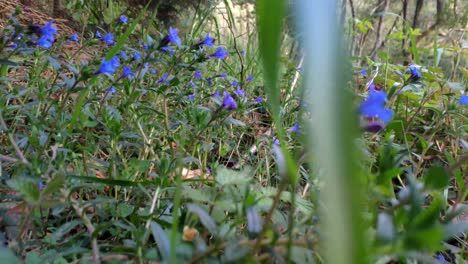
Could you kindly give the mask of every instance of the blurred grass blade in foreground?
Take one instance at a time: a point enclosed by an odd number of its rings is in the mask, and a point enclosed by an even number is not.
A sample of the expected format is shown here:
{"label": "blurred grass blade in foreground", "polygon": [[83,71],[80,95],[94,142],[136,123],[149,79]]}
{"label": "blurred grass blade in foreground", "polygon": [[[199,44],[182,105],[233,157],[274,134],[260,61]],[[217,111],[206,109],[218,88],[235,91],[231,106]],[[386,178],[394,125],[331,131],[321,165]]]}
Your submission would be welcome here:
{"label": "blurred grass blade in foreground", "polygon": [[320,230],[325,238],[323,246],[328,263],[367,263],[363,228],[361,196],[364,190],[357,164],[357,153],[354,143],[357,134],[357,123],[355,113],[351,104],[351,93],[345,89],[348,69],[344,68],[348,64],[344,59],[338,25],[336,1],[328,0],[298,0],[295,7],[297,23],[303,37],[303,45],[305,53],[305,98],[312,116],[307,125],[310,131],[309,147],[316,155],[314,167],[323,172],[319,176],[325,183],[321,198],[325,208],[321,208],[323,225]]}

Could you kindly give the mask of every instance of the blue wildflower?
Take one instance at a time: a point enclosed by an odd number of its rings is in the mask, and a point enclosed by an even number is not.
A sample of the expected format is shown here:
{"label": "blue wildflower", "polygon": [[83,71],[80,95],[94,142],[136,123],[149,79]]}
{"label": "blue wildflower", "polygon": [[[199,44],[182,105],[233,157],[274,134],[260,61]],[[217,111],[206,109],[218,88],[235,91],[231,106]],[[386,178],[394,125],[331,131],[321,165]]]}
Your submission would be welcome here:
{"label": "blue wildflower", "polygon": [[149,71],[152,75],[155,75],[156,74],[156,70],[154,68],[150,68]]}
{"label": "blue wildflower", "polygon": [[114,43],[114,35],[112,33],[108,33],[100,40],[110,45],[113,45]]}
{"label": "blue wildflower", "polygon": [[302,66],[300,67],[298,67],[297,70],[299,72],[303,72],[303,70],[304,70]]}
{"label": "blue wildflower", "polygon": [[194,78],[198,80],[201,80],[202,76],[203,75],[199,72],[201,71],[196,70],[194,74]]}
{"label": "blue wildflower", "polygon": [[224,96],[223,105],[222,103],[223,108],[225,108],[229,110],[235,110],[237,108],[237,104],[234,99],[228,92],[224,92]]}
{"label": "blue wildflower", "polygon": [[415,65],[412,65],[409,67],[410,71],[411,74],[410,79],[414,81],[419,81],[417,80],[421,79],[422,75],[418,69]]}
{"label": "blue wildflower", "polygon": [[365,77],[366,75],[367,77],[367,68],[363,68],[360,72],[361,76]]}
{"label": "blue wildflower", "polygon": [[277,146],[280,146],[280,142],[278,138],[274,137],[273,140],[273,144]]}
{"label": "blue wildflower", "polygon": [[120,23],[125,24],[128,22],[128,17],[124,15],[121,15],[119,18]]}
{"label": "blue wildflower", "polygon": [[188,97],[189,100],[192,101],[195,99],[195,95],[194,94],[190,94]]}
{"label": "blue wildflower", "polygon": [[222,78],[226,78],[227,76],[227,74],[223,72],[223,73],[220,74],[221,79]]}
{"label": "blue wildflower", "polygon": [[206,80],[209,86],[212,86],[213,84],[211,76],[210,78],[209,76]]}
{"label": "blue wildflower", "polygon": [[387,99],[387,94],[383,91],[376,91],[369,94],[368,98],[363,101],[359,107],[360,114],[366,117],[373,118],[377,118],[386,124],[392,119],[393,115],[393,111],[389,109],[384,107],[385,103]]}
{"label": "blue wildflower", "polygon": [[57,34],[57,29],[53,27],[52,26],[54,22],[55,21],[49,21],[48,23],[41,28],[41,32],[43,36],[44,35],[52,36],[56,34]]}
{"label": "blue wildflower", "polygon": [[179,47],[181,44],[181,40],[178,35],[178,30],[175,28],[170,27],[168,36],[169,42],[177,44]]}
{"label": "blue wildflower", "polygon": [[448,263],[442,254],[438,254],[437,257],[437,259],[439,263],[444,263],[442,264]]}
{"label": "blue wildflower", "polygon": [[136,60],[140,60],[141,58],[141,54],[137,51],[135,51],[133,55],[133,59]]}
{"label": "blue wildflower", "polygon": [[79,38],[77,34],[76,33],[72,34],[70,37],[69,35],[69,40],[73,41],[74,42],[78,42],[79,40]]}
{"label": "blue wildflower", "polygon": [[239,87],[238,87],[236,91],[236,94],[240,97],[245,97],[245,91]]}
{"label": "blue wildflower", "polygon": [[238,82],[235,80],[233,80],[231,84],[232,84],[233,87],[237,87],[238,86]]}
{"label": "blue wildflower", "polygon": [[38,187],[41,191],[45,186],[44,183],[42,181],[38,183]]}
{"label": "blue wildflower", "polygon": [[123,59],[127,59],[127,55],[125,51],[123,49],[121,52],[120,50],[120,55],[122,58]]}
{"label": "blue wildflower", "polygon": [[95,36],[97,38],[101,38],[101,33],[98,31],[96,31]]}
{"label": "blue wildflower", "polygon": [[47,36],[44,36],[40,37],[37,43],[40,47],[48,49],[48,48],[52,47],[53,40],[52,40]]}
{"label": "blue wildflower", "polygon": [[260,96],[259,96],[254,100],[258,103],[262,103],[263,101],[262,97]]}
{"label": "blue wildflower", "polygon": [[125,78],[130,76],[134,76],[136,75],[132,72],[130,67],[128,66],[124,66],[122,76],[122,78]]}
{"label": "blue wildflower", "polygon": [[298,123],[295,123],[292,127],[288,129],[288,132],[293,133],[298,133],[300,129],[300,127]]}
{"label": "blue wildflower", "polygon": [[103,57],[101,65],[99,69],[96,73],[96,74],[105,73],[113,74],[119,66],[120,65],[119,60],[120,59],[116,56],[111,59],[112,60],[106,61]]}
{"label": "blue wildflower", "polygon": [[219,47],[215,52],[207,56],[209,57],[211,57],[209,58],[214,57],[218,59],[222,59],[226,58],[227,54],[228,56],[228,51],[223,49],[222,47]]}
{"label": "blue wildflower", "polygon": [[143,66],[146,70],[149,66],[149,63],[147,62],[143,64]]}
{"label": "blue wildflower", "polygon": [[192,88],[195,88],[196,87],[195,83],[191,80],[190,79],[189,84]]}
{"label": "blue wildflower", "polygon": [[115,94],[117,91],[115,87],[113,86],[109,88],[108,91],[110,94]]}
{"label": "blue wildflower", "polygon": [[220,92],[219,91],[215,91],[213,94],[213,96],[218,97],[220,96]]}
{"label": "blue wildflower", "polygon": [[158,83],[164,83],[168,77],[168,73],[165,73],[158,81]]}
{"label": "blue wildflower", "polygon": [[468,95],[464,94],[465,95],[461,95],[459,101],[460,105],[468,105]]}
{"label": "blue wildflower", "polygon": [[42,34],[37,43],[40,47],[47,48],[45,49],[50,48],[55,40],[55,39],[54,35],[57,34],[57,29],[53,27],[52,26],[54,22],[53,21],[49,21],[48,23],[41,28],[41,34]]}
{"label": "blue wildflower", "polygon": [[242,56],[245,56],[246,54],[246,50],[242,50],[241,52]]}
{"label": "blue wildflower", "polygon": [[212,47],[214,42],[214,38],[213,38],[209,36],[211,35],[207,34],[202,42],[202,45],[206,45],[207,46]]}
{"label": "blue wildflower", "polygon": [[143,43],[143,48],[145,51],[149,49],[149,45],[147,43]]}
{"label": "blue wildflower", "polygon": [[171,54],[174,54],[175,52],[175,50],[167,46],[161,48],[162,50]]}
{"label": "blue wildflower", "polygon": [[247,81],[253,81],[253,76],[251,75],[249,75],[247,79]]}

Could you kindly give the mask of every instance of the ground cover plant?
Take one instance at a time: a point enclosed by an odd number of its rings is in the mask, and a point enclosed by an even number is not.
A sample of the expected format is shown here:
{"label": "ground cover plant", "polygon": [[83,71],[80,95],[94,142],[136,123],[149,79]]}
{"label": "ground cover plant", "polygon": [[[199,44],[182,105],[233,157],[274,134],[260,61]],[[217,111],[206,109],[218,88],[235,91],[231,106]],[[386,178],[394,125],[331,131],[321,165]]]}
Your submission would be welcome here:
{"label": "ground cover plant", "polygon": [[[322,263],[327,259],[323,241],[329,237],[323,226],[328,204],[323,195],[328,176],[315,161],[322,158],[307,141],[314,113],[310,110],[309,91],[301,78],[309,73],[302,63],[279,53],[282,16],[281,1],[259,1],[257,5],[259,35],[243,47],[234,33],[235,22],[230,12],[227,17],[232,35],[230,40],[220,39],[219,29],[208,31],[208,12],[201,11],[184,30],[174,26],[159,26],[143,10],[134,16],[119,13],[105,30],[99,27],[73,32],[59,32],[56,21],[30,25],[21,24],[17,18],[26,11],[18,6],[0,32],[0,222],[0,262],[51,263],[134,263],[237,263],[243,261],[255,263]],[[356,136],[350,131],[352,145],[357,147],[357,178],[348,180],[360,186],[362,200],[355,209],[361,220],[356,249],[362,247],[363,254],[355,258],[369,263],[465,263],[467,256],[466,232],[467,164],[466,85],[468,76],[465,66],[458,65],[453,79],[441,65],[440,47],[435,43],[431,50],[421,51],[413,45],[409,50],[415,61],[405,64],[392,58],[390,51],[380,50],[374,56],[351,58],[348,69],[353,74],[340,89],[353,100],[346,112],[356,117],[347,121],[361,130]],[[370,29],[364,25],[358,25],[356,35]],[[406,30],[409,40],[414,31]]]}

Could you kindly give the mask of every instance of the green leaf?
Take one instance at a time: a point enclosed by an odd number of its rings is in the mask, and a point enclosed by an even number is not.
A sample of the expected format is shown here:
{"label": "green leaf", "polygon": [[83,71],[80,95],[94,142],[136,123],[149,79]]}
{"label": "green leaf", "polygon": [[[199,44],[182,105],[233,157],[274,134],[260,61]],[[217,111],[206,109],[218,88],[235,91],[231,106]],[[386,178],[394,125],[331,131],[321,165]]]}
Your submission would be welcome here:
{"label": "green leaf", "polygon": [[279,70],[281,39],[283,27],[283,18],[285,14],[285,2],[282,0],[257,0],[256,4],[257,24],[259,40],[259,48],[262,59],[267,93],[269,105],[275,116],[279,116],[280,97],[279,90],[277,86],[277,82]]}
{"label": "green leaf", "polygon": [[150,225],[152,234],[156,242],[158,248],[163,260],[169,260],[171,255],[170,244],[169,240],[166,233],[165,232],[161,227],[160,225],[153,221],[152,220]]}
{"label": "green leaf", "polygon": [[127,203],[119,203],[117,207],[117,215],[120,217],[124,218],[130,215],[134,210],[134,206],[126,204]]}
{"label": "green leaf", "polygon": [[0,247],[0,263],[21,263],[21,262],[9,248],[4,247]]}
{"label": "green leaf", "polygon": [[425,187],[429,189],[440,189],[444,188],[448,185],[449,181],[449,175],[447,172],[443,167],[435,165],[430,168],[429,169],[424,179]]}
{"label": "green leaf", "polygon": [[57,229],[56,229],[54,233],[53,232],[50,238],[52,244],[56,244],[62,237],[68,233],[77,226],[81,224],[81,221],[77,220],[73,220],[64,224]]}
{"label": "green leaf", "polygon": [[63,173],[57,173],[50,182],[48,182],[44,188],[41,193],[41,201],[43,198],[43,196],[50,194],[52,194],[57,191],[62,187],[65,182],[65,177]]}
{"label": "green leaf", "polygon": [[13,179],[8,181],[7,184],[9,186],[13,189],[20,193],[28,203],[36,204],[39,200],[39,196],[40,196],[39,190],[38,183],[22,178],[15,178]]}
{"label": "green leaf", "polygon": [[205,210],[198,206],[194,204],[188,204],[187,207],[188,211],[194,213],[199,216],[200,221],[206,228],[211,234],[215,235],[219,232],[217,232],[218,229],[216,224],[214,220],[205,211]]}
{"label": "green leaf", "polygon": [[15,62],[5,59],[0,59],[0,65],[5,65],[15,67],[19,67],[20,65]]}

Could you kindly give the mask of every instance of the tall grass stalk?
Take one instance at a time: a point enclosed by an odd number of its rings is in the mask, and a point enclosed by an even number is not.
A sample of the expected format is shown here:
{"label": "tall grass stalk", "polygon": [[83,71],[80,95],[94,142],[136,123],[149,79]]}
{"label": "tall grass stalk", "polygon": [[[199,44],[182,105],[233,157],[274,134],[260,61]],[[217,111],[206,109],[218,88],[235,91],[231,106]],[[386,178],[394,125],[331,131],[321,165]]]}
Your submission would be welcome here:
{"label": "tall grass stalk", "polygon": [[345,88],[349,70],[345,61],[342,42],[339,32],[336,1],[330,0],[299,0],[296,7],[298,15],[297,22],[303,36],[303,45],[305,52],[305,73],[306,102],[312,114],[312,118],[308,121],[309,149],[314,152],[314,167],[323,172],[319,176],[325,183],[321,199],[324,205],[321,209],[321,231],[324,241],[322,246],[325,252],[327,263],[367,263],[366,244],[364,238],[363,221],[361,217],[363,211],[362,194],[364,190],[365,182],[357,166],[357,152],[354,142],[358,134],[356,115],[351,104],[351,93]]}

